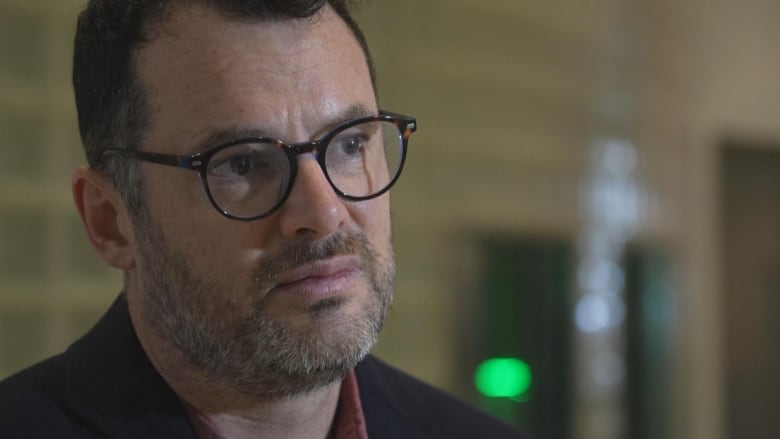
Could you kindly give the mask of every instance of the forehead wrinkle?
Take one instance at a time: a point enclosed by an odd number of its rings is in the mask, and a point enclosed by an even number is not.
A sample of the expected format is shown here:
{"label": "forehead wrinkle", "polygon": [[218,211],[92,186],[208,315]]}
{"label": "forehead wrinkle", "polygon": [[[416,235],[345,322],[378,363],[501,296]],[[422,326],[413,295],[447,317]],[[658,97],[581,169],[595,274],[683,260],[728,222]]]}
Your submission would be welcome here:
{"label": "forehead wrinkle", "polygon": [[[151,67],[156,58],[165,57],[160,61],[170,68],[154,70],[160,85],[173,85],[167,89],[175,92],[179,83],[180,94],[190,95],[194,92],[203,92],[214,95],[209,99],[213,102],[240,97],[246,92],[273,91],[283,83],[302,91],[316,90],[318,86],[312,79],[317,77],[319,71],[326,68],[330,61],[326,59],[314,65],[307,53],[321,49],[318,45],[313,48],[312,38],[304,39],[296,44],[288,43],[282,45],[288,50],[282,51],[278,50],[278,44],[254,45],[249,50],[238,42],[247,40],[238,36],[234,38],[228,37],[223,41],[207,38],[203,42],[200,34],[196,34],[197,44],[193,44],[193,40],[184,35],[161,37],[154,48],[148,48],[142,51],[141,58],[150,58],[143,65]],[[200,83],[199,78],[211,84],[224,84],[224,87],[215,86],[205,90],[196,89]],[[245,74],[237,75],[236,70],[245,70]],[[229,31],[225,29],[218,32],[226,35]],[[176,57],[170,57],[168,53],[177,53]],[[253,63],[249,59],[261,60]],[[262,77],[263,81],[255,80]],[[153,91],[152,95],[159,95]]]}
{"label": "forehead wrinkle", "polygon": [[[212,129],[197,137],[195,144],[194,152],[200,152],[219,145],[243,138],[254,137],[260,137],[271,138],[290,144],[296,142],[279,135],[273,128],[267,127],[256,127],[248,126],[234,125],[229,127]],[[313,132],[309,140],[313,140],[321,135],[337,126],[349,121],[375,114],[370,109],[361,104],[355,104],[335,115],[328,117],[317,130]]]}
{"label": "forehead wrinkle", "polygon": [[[160,25],[160,31],[152,33],[146,43],[139,47],[139,51],[154,46],[174,45],[175,52],[187,55],[189,59],[198,59],[206,50],[218,59],[230,60],[232,58],[240,59],[251,54],[262,57],[286,57],[290,60],[304,60],[303,52],[314,50],[321,50],[325,39],[332,41],[334,37],[325,33],[317,34],[317,38],[307,38],[314,33],[321,20],[242,20],[226,16],[216,10],[197,4],[172,6]],[[251,45],[252,50],[247,52],[245,44],[236,44],[240,41],[247,41],[247,33],[252,40],[259,24],[267,30],[266,35],[271,41],[265,40],[260,44]],[[196,30],[191,27],[190,22],[197,22],[201,24]],[[306,70],[306,65],[295,63],[301,65],[297,70]]]}
{"label": "forehead wrinkle", "polygon": [[[179,128],[186,142],[168,136],[157,142],[175,141],[191,151],[195,143],[201,147],[210,140],[220,140],[244,134],[261,134],[291,142],[309,140],[323,125],[319,116],[327,117],[343,109],[345,102],[332,101],[331,87],[324,87],[318,77],[346,67],[348,71],[340,73],[341,77],[361,74],[362,52],[344,24],[340,22],[359,56],[360,65],[346,65],[333,57],[321,56],[325,44],[342,43],[335,32],[323,32],[312,37],[320,23],[291,21],[275,22],[242,22],[227,18],[215,12],[204,10],[199,18],[207,21],[205,26],[197,27],[185,21],[189,14],[171,14],[169,26],[173,29],[142,50],[144,76],[151,74],[154,84],[150,89],[151,105],[157,114],[151,119],[160,127]],[[236,134],[223,136],[214,133],[225,120],[236,122],[235,126],[220,130]],[[265,43],[258,41],[257,27],[260,23],[263,27],[262,37],[271,36]],[[300,124],[312,114],[318,114],[317,122],[310,120],[310,127]],[[256,127],[257,113],[262,113],[264,118]],[[202,124],[187,125],[189,120],[207,122]],[[364,105],[375,107],[375,102],[366,101]],[[373,109],[356,113],[375,113]],[[161,68],[152,65],[156,60]]]}
{"label": "forehead wrinkle", "polygon": [[[320,65],[307,64],[311,57],[306,56],[306,52],[321,52],[327,45],[339,40],[335,32],[319,32],[318,28],[323,26],[325,13],[336,14],[327,6],[310,19],[298,20],[242,20],[227,16],[204,5],[195,3],[191,4],[170,6],[159,26],[164,29],[148,42],[159,47],[166,43],[175,45],[173,53],[180,53],[179,58],[192,63],[189,70],[207,66],[220,72],[239,67],[248,56],[271,58],[271,60],[284,58],[284,62],[274,63],[269,61],[267,69],[262,72],[283,78],[287,75],[299,75],[303,73],[319,71],[330,59],[323,59]],[[247,41],[245,33],[255,33],[257,25],[261,25],[267,30],[266,34],[272,41],[251,45],[251,51],[243,44],[235,44],[239,41]],[[204,24],[195,30],[188,24],[195,21]],[[214,59],[210,61],[203,60],[205,51],[209,52]],[[346,24],[339,19],[338,23],[349,33]],[[357,42],[350,40],[359,49]],[[309,38],[314,34],[317,38]]]}

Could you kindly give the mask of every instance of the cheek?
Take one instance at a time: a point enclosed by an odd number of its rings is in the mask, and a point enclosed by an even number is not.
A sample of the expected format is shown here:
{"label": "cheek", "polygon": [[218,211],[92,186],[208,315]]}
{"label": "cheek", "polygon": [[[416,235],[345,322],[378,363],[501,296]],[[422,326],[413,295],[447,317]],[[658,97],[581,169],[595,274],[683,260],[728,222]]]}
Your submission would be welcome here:
{"label": "cheek", "polygon": [[362,232],[366,234],[367,238],[380,247],[381,252],[383,248],[390,241],[391,229],[389,194],[385,194],[377,198],[366,201],[354,203],[350,206],[350,211],[353,218]]}
{"label": "cheek", "polygon": [[[153,223],[161,229],[167,246],[180,253],[191,261],[194,269],[212,271],[217,268],[229,271],[234,268],[238,268],[247,263],[255,263],[258,258],[258,248],[262,248],[262,238],[268,234],[262,223],[244,223],[226,218],[213,207],[203,190],[197,175],[188,173],[164,180],[158,175],[150,175],[148,179],[150,185],[147,189],[148,210]],[[182,174],[178,169],[172,172]]]}
{"label": "cheek", "polygon": [[143,177],[150,211],[169,217],[201,215],[206,208],[211,208],[209,201],[202,189],[198,173],[188,170],[153,164],[143,165]]}

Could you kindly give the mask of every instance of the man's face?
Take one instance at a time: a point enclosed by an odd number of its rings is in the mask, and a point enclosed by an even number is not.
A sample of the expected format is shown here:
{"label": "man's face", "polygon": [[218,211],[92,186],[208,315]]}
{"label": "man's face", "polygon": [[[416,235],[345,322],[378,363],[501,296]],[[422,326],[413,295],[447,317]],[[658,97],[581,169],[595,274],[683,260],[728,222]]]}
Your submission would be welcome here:
{"label": "man's face", "polygon": [[[247,223],[225,218],[214,209],[203,192],[196,172],[145,163],[141,166],[147,212],[133,219],[137,252],[137,269],[129,274],[128,299],[136,324],[147,325],[155,336],[173,345],[183,358],[214,383],[256,396],[276,397],[305,391],[337,379],[363,357],[374,343],[390,301],[394,273],[388,195],[357,203],[338,199],[312,155],[298,156],[298,174],[289,197],[281,208],[268,218]],[[148,101],[149,123],[140,150],[189,155],[225,140],[250,133],[281,139],[289,143],[311,140],[348,119],[378,111],[364,53],[344,23],[328,8],[315,21],[286,21],[270,23],[230,20],[198,6],[174,8],[153,41],[138,51],[138,74]]]}

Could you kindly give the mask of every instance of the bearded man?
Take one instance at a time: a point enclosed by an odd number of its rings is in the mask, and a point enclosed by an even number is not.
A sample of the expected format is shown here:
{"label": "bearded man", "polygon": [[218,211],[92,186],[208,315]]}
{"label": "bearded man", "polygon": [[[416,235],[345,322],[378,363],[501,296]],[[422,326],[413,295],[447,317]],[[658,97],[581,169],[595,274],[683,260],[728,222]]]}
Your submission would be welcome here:
{"label": "bearded man", "polygon": [[75,170],[71,184],[75,203],[93,248],[106,263],[126,273],[123,292],[97,326],[64,353],[24,371],[0,385],[0,438],[408,438],[508,438],[520,436],[507,426],[386,365],[369,355],[391,302],[394,271],[388,191],[401,173],[416,119],[378,109],[371,60],[364,38],[343,1],[157,0],[91,0],[78,19],[73,75],[80,130],[89,165]]}

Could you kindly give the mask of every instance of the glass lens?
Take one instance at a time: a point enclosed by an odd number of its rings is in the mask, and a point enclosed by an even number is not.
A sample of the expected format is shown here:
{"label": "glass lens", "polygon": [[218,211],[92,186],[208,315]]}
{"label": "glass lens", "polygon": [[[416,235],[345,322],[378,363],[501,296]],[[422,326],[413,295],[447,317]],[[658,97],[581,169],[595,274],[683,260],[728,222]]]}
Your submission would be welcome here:
{"label": "glass lens", "polygon": [[207,172],[207,183],[211,196],[216,204],[224,211],[234,216],[247,218],[261,215],[272,209],[284,194],[290,175],[290,167],[286,154],[276,145],[269,143],[242,143],[225,148],[216,153],[209,161]]}
{"label": "glass lens", "polygon": [[385,189],[395,177],[399,170],[402,158],[403,142],[401,132],[394,123],[383,121],[372,121],[353,126],[337,134],[330,142],[326,151],[325,162],[328,175],[334,186],[340,191],[349,196],[360,197],[373,195]]}

